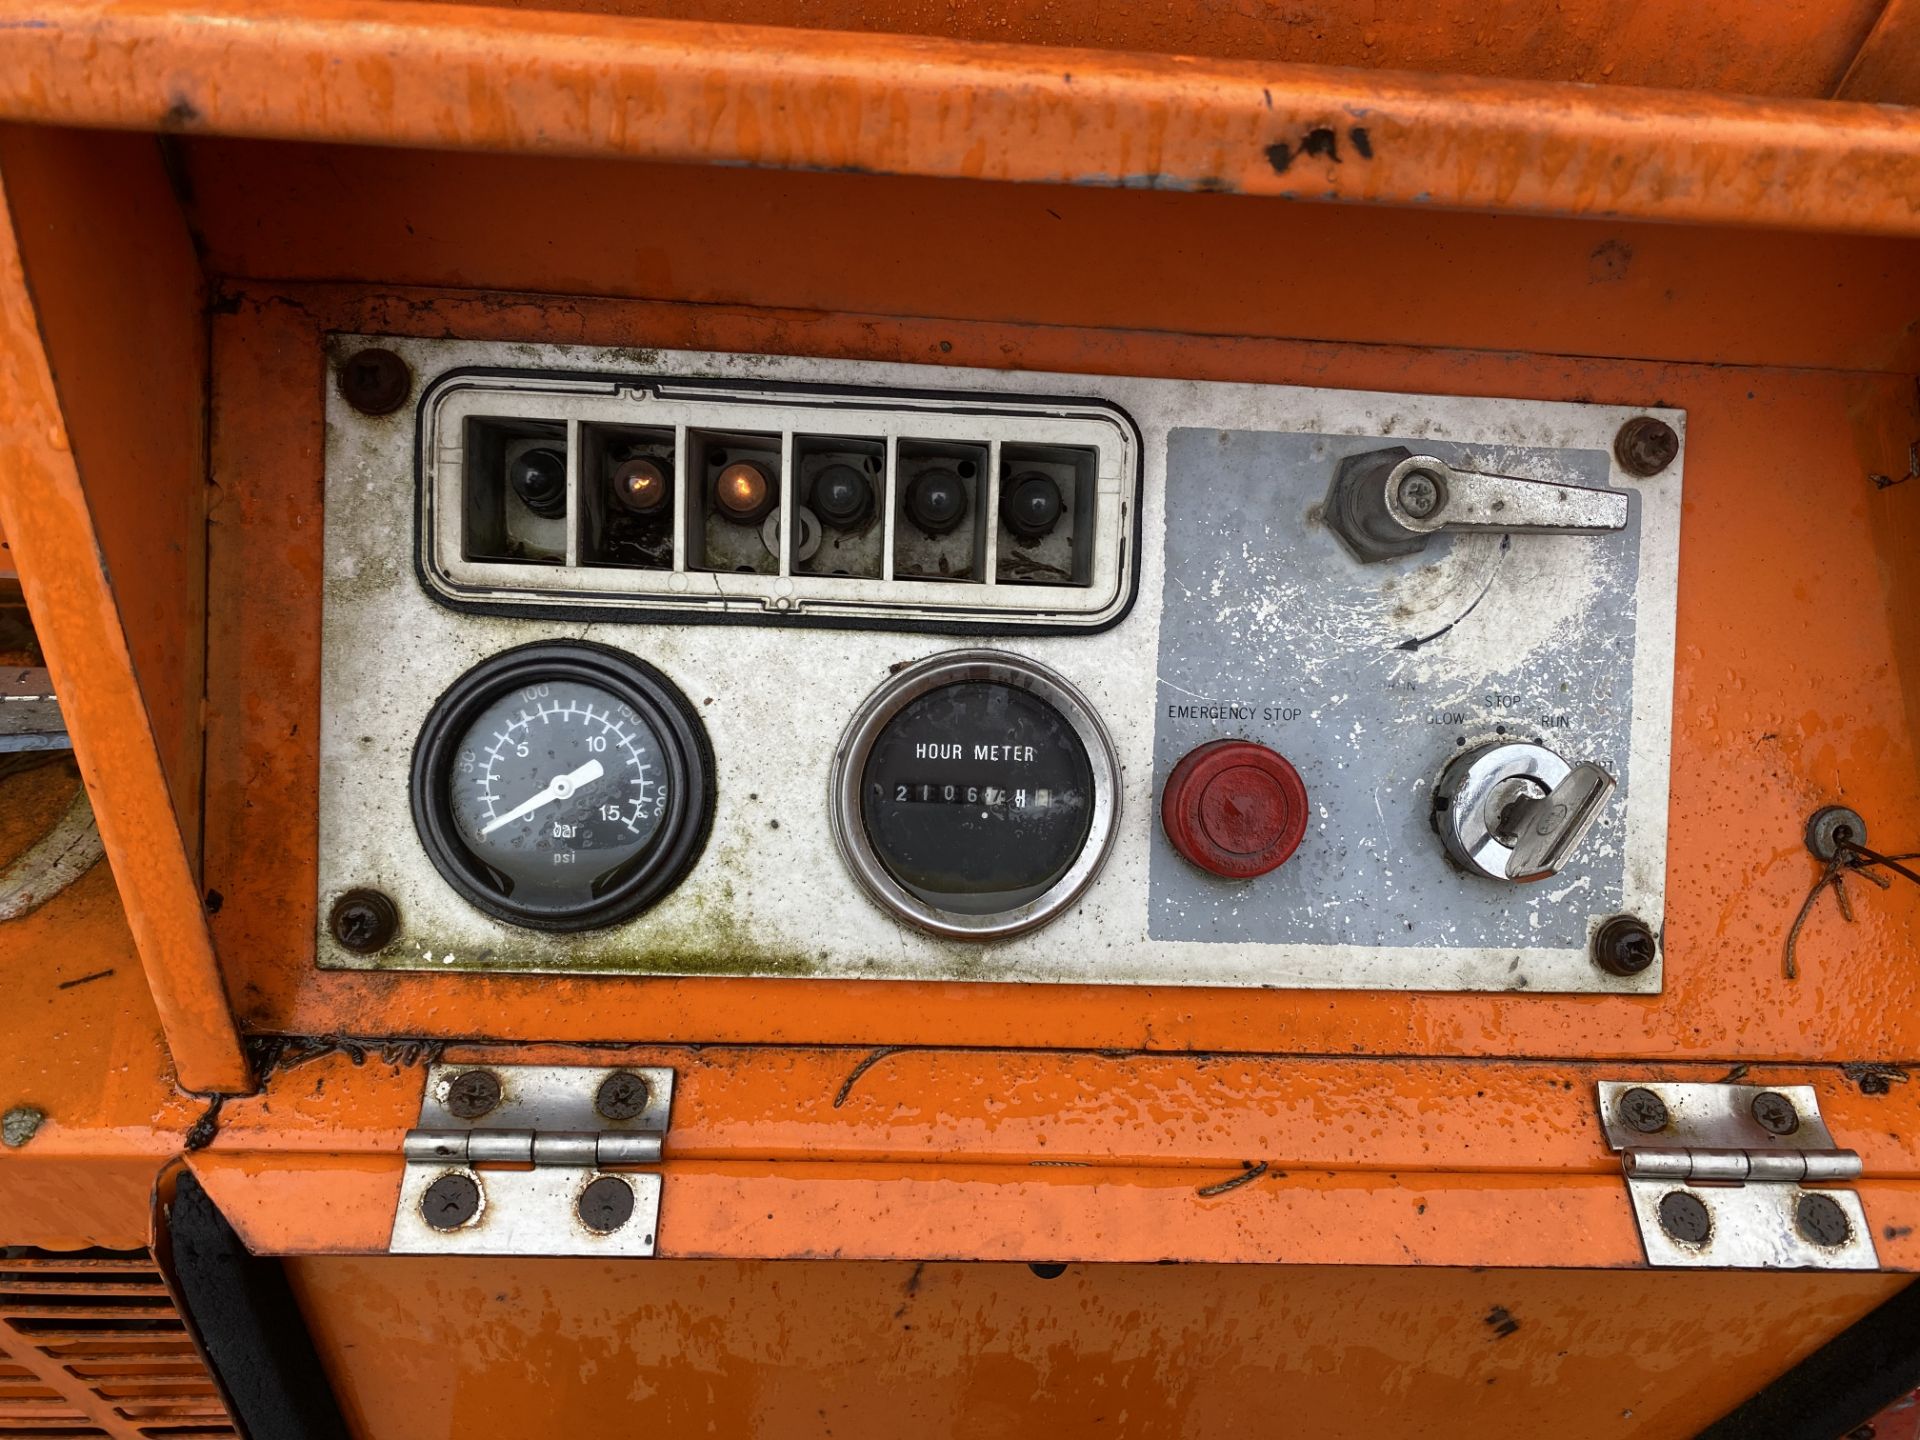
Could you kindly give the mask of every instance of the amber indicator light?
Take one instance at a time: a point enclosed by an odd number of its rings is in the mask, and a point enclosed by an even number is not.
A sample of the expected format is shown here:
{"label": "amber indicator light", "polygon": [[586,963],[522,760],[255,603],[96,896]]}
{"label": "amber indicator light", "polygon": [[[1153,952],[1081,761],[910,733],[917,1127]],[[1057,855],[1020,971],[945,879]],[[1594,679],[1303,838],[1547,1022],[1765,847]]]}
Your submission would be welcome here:
{"label": "amber indicator light", "polygon": [[671,479],[664,465],[655,458],[637,457],[620,464],[613,473],[612,486],[614,499],[628,511],[643,515],[656,514],[665,508],[671,497]]}
{"label": "amber indicator light", "polygon": [[724,466],[715,481],[714,498],[716,507],[727,519],[743,524],[756,522],[765,515],[772,506],[774,495],[767,471],[759,464],[749,461],[737,461]]}

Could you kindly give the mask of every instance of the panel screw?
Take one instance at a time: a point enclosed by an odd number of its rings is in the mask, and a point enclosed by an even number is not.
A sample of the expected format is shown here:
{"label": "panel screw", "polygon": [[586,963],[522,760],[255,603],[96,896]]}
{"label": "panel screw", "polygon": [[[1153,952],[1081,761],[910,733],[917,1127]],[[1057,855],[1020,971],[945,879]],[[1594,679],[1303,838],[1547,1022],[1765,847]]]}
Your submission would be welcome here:
{"label": "panel screw", "polygon": [[1410,515],[1417,519],[1427,519],[1438,510],[1442,501],[1442,491],[1439,481],[1432,475],[1424,471],[1415,470],[1403,477],[1395,494],[1399,505]]}
{"label": "panel screw", "polygon": [[1835,1247],[1846,1243],[1851,1235],[1851,1227],[1844,1211],[1831,1197],[1815,1192],[1801,1194],[1796,1207],[1795,1218],[1796,1227],[1801,1236],[1811,1243],[1825,1247]]}
{"label": "panel screw", "polygon": [[1624,915],[1610,918],[1596,931],[1591,947],[1591,958],[1605,972],[1622,978],[1638,975],[1653,963],[1657,954],[1657,943],[1653,933],[1646,923],[1634,916]]}
{"label": "panel screw", "polygon": [[356,953],[369,954],[384,948],[394,937],[398,928],[398,912],[392,901],[380,891],[362,888],[349,891],[339,897],[331,908],[329,922],[332,935],[341,946]]}
{"label": "panel screw", "polygon": [[465,1120],[478,1120],[498,1107],[502,1097],[502,1086],[497,1076],[492,1071],[477,1069],[457,1074],[449,1082],[445,1104],[449,1112],[457,1118]]}
{"label": "panel screw", "polygon": [[1620,1095],[1617,1102],[1617,1114],[1620,1120],[1638,1133],[1651,1134],[1662,1130],[1669,1124],[1669,1113],[1666,1105],[1656,1093],[1643,1087],[1634,1087]]}
{"label": "panel screw", "polygon": [[602,1175],[588,1184],[582,1192],[577,1203],[577,1212],[584,1226],[598,1234],[609,1234],[621,1228],[631,1218],[635,1205],[633,1190],[626,1181],[616,1176]]}
{"label": "panel screw", "polygon": [[1643,478],[1651,477],[1666,469],[1678,456],[1680,445],[1679,437],[1673,428],[1664,421],[1644,416],[1627,421],[1617,432],[1614,443],[1614,453],[1621,466],[1631,474]]}
{"label": "panel screw", "polygon": [[368,416],[385,416],[399,409],[411,393],[413,382],[412,372],[404,360],[392,351],[384,348],[369,348],[355,353],[340,366],[338,383],[341,395],[353,408]]}
{"label": "panel screw", "polygon": [[1776,1092],[1764,1091],[1755,1095],[1750,1107],[1753,1118],[1763,1129],[1776,1136],[1792,1135],[1799,1128],[1800,1120],[1794,1105],[1787,1097]]}
{"label": "panel screw", "polygon": [[456,1230],[468,1223],[478,1211],[481,1198],[480,1186],[469,1174],[450,1172],[440,1176],[429,1185],[421,1201],[422,1216],[429,1226],[440,1231]]}
{"label": "panel screw", "polygon": [[1808,821],[1805,833],[1805,842],[1809,851],[1818,859],[1831,862],[1838,856],[1842,840],[1865,845],[1867,836],[1867,828],[1863,818],[1855,811],[1845,806],[1831,805],[1816,810]]}
{"label": "panel screw", "polygon": [[1711,1218],[1705,1205],[1696,1197],[1684,1191],[1673,1191],[1662,1197],[1658,1209],[1659,1220],[1663,1230],[1674,1240],[1695,1245],[1704,1243],[1712,1232]]}
{"label": "panel screw", "polygon": [[616,1071],[603,1081],[596,1094],[595,1110],[603,1118],[609,1120],[631,1120],[645,1111],[650,1099],[650,1088],[644,1078],[630,1071]]}

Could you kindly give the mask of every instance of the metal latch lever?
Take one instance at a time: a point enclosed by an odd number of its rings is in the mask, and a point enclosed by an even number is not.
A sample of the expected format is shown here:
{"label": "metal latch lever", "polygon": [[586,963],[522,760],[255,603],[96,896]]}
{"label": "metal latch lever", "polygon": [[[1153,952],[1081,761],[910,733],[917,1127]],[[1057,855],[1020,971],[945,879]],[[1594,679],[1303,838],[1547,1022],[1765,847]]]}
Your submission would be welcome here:
{"label": "metal latch lever", "polygon": [[1345,458],[1336,469],[1325,513],[1328,524],[1360,561],[1373,562],[1414,553],[1424,548],[1430,535],[1440,531],[1485,531],[1554,534],[1603,534],[1624,530],[1630,517],[1628,492],[1454,467],[1439,458],[1395,446]]}

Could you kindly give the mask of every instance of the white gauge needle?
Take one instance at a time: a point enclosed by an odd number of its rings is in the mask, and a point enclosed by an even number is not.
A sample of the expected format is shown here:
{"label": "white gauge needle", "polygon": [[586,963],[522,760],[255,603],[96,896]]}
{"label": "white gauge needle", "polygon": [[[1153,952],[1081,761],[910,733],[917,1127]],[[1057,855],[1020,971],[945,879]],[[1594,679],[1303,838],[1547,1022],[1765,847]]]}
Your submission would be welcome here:
{"label": "white gauge needle", "polygon": [[599,760],[591,760],[576,769],[552,780],[545,788],[531,796],[513,809],[487,823],[480,833],[484,836],[505,825],[521,818],[550,802],[570,798],[579,787],[602,777],[605,772]]}

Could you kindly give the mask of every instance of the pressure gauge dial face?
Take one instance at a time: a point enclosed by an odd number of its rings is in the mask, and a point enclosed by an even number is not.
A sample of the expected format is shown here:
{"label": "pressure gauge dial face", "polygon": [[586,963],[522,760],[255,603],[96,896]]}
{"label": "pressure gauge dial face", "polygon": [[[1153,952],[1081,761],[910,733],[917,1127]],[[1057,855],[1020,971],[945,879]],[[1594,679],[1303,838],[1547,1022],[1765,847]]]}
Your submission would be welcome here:
{"label": "pressure gauge dial face", "polygon": [[1093,879],[1112,844],[1118,803],[1118,767],[1110,741],[1090,706],[1063,678],[1029,660],[993,651],[964,651],[936,657],[903,671],[868,700],[850,727],[835,759],[835,827],[843,855],[869,895],[902,918],[942,935],[991,939],[1041,925],[1073,903]]}
{"label": "pressure gauge dial face", "polygon": [[491,915],[536,929],[586,929],[618,923],[651,905],[683,877],[704,843],[712,812],[711,753],[697,717],[678,690],[651,668],[617,651],[589,644],[532,645],[493,657],[462,677],[435,706],[416,746],[413,781],[416,827],[438,870],[470,901]]}

